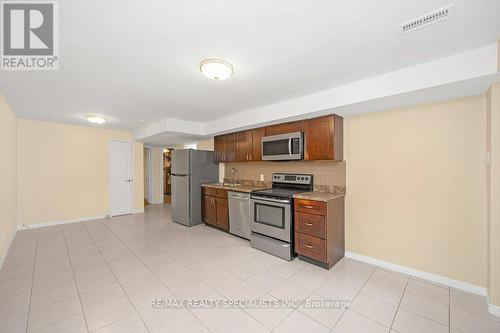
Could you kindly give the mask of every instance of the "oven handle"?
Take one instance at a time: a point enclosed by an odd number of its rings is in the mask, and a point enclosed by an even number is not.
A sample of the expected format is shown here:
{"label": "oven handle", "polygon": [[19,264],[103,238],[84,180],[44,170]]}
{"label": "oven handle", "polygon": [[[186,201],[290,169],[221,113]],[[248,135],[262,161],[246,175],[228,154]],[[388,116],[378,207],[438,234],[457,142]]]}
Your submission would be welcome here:
{"label": "oven handle", "polygon": [[292,156],[292,137],[290,137],[289,140],[288,145],[289,155]]}
{"label": "oven handle", "polygon": [[277,203],[290,204],[290,200],[282,200],[278,199],[266,198],[254,196],[250,197],[253,199],[264,201],[275,202]]}

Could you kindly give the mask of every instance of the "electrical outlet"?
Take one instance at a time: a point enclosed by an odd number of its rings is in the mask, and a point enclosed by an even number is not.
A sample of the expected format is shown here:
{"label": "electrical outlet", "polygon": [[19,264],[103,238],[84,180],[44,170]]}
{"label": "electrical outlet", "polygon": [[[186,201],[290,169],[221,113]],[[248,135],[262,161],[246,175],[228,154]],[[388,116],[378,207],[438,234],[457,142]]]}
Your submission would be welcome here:
{"label": "electrical outlet", "polygon": [[260,181],[264,181],[264,174],[260,174]]}

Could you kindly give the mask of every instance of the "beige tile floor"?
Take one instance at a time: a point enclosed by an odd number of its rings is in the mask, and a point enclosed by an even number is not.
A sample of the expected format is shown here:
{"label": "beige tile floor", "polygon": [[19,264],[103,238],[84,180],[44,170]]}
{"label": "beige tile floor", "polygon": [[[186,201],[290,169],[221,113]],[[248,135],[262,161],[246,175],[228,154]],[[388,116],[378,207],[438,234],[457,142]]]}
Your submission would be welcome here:
{"label": "beige tile floor", "polygon": [[[469,333],[500,332],[500,318],[488,314],[484,298],[378,268],[346,258],[328,271],[298,260],[287,262],[252,248],[247,241],[202,225],[189,228],[171,222],[169,206],[153,205],[143,214],[29,230],[18,232],[0,274],[0,332],[130,332],[271,332],[390,332],[409,333],[458,332]],[[230,299],[352,300],[351,308],[312,308],[303,306],[274,308],[179,308],[157,309],[151,307],[151,299]]]}

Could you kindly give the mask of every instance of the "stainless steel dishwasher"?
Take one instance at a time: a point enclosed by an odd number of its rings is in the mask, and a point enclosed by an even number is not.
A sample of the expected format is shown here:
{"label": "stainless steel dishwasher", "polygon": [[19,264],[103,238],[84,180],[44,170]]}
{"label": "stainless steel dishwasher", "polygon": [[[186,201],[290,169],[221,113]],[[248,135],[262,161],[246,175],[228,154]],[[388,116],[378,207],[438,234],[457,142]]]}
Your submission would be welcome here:
{"label": "stainless steel dishwasher", "polygon": [[229,191],[228,193],[229,201],[229,231],[230,233],[241,237],[246,239],[250,239],[250,233],[251,235],[250,226],[250,193],[245,193]]}

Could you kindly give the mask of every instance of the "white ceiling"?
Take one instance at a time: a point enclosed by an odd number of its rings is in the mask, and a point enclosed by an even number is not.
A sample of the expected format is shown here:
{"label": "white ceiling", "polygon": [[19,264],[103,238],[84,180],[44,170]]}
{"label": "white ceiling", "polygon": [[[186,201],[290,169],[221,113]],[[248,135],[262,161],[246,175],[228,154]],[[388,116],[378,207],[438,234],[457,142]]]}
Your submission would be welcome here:
{"label": "white ceiling", "polygon": [[[500,0],[455,0],[450,19],[403,36],[399,30],[399,23],[451,3],[443,0],[393,0],[373,1],[355,0],[347,1],[315,0],[263,1],[223,0],[207,1],[69,0],[60,3],[60,70],[49,72],[1,72],[0,88],[17,114],[24,118],[85,124],[84,115],[91,113],[103,114],[109,118],[107,128],[136,129],[142,126],[137,120],[157,121],[164,118],[172,118],[201,123],[208,123],[256,108],[335,87],[366,78],[477,48],[496,42],[500,36]],[[236,70],[233,78],[220,82],[208,80],[198,71],[199,60],[208,57],[220,57],[231,62]],[[167,134],[165,140],[178,140]]]}

